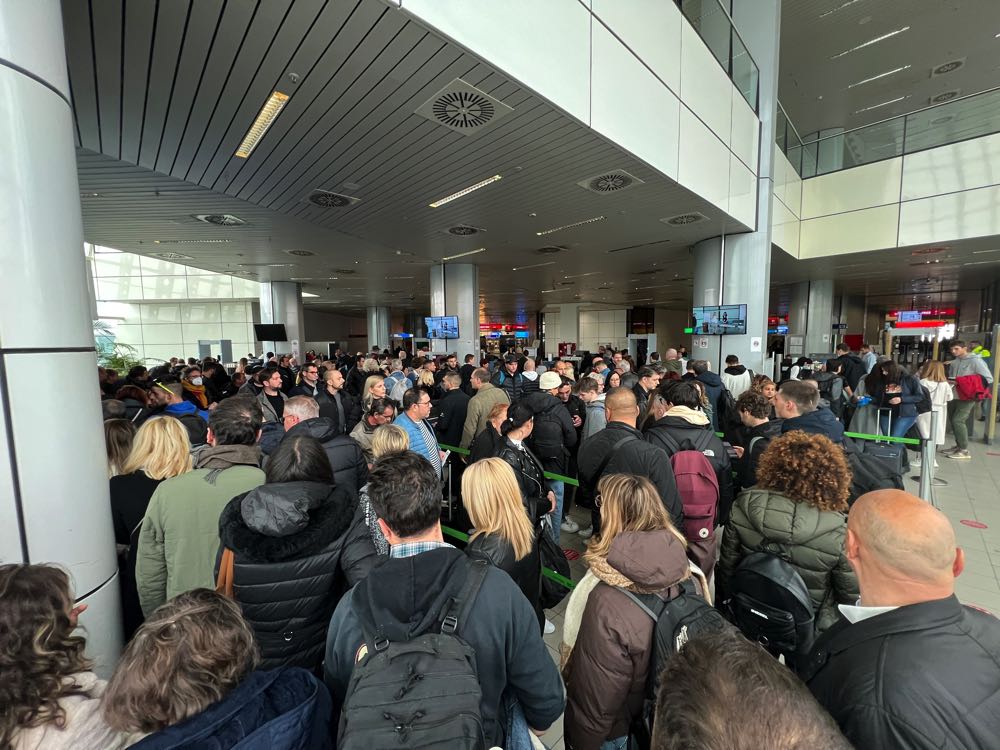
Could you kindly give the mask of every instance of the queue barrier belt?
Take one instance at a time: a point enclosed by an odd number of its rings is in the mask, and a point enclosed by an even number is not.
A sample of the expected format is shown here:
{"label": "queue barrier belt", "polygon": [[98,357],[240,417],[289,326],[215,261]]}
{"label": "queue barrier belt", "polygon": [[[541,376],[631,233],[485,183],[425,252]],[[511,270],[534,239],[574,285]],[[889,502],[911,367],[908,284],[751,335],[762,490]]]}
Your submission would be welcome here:
{"label": "queue barrier belt", "polygon": [[[561,475],[548,472],[544,472],[544,477],[551,480],[564,482],[567,485],[579,487],[579,482],[577,479]],[[466,456],[470,454],[470,450],[441,443],[439,443],[439,448],[460,455]]]}
{"label": "queue barrier belt", "polygon": [[[570,590],[574,589],[576,584],[570,579],[551,569],[543,567],[542,574],[546,577],[558,583],[564,587]],[[468,542],[469,536],[466,534],[455,529],[442,525],[442,530],[444,534],[462,542]]]}

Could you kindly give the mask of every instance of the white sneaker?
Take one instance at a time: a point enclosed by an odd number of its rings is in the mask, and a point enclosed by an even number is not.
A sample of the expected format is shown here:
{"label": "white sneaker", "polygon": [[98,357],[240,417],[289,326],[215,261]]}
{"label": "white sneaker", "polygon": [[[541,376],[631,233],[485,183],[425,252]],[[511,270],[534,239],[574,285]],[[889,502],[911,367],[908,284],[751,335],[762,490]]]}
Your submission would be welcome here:
{"label": "white sneaker", "polygon": [[562,522],[560,527],[563,532],[572,533],[577,533],[580,529],[579,525],[569,517],[566,517]]}
{"label": "white sneaker", "polygon": [[556,628],[554,624],[546,618],[544,626],[544,634],[548,635],[554,633]]}
{"label": "white sneaker", "polygon": [[911,458],[910,463],[911,467],[916,468],[921,468],[922,464],[922,460],[919,458]]}
{"label": "white sneaker", "polygon": [[583,539],[590,539],[593,535],[594,531],[592,526],[588,526],[588,527],[580,529],[578,532],[578,536]]}

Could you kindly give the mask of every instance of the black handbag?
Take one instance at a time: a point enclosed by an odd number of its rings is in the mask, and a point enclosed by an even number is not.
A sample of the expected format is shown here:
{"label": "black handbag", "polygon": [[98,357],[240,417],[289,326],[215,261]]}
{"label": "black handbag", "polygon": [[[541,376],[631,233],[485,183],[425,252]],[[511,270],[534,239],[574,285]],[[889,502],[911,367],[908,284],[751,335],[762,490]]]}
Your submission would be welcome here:
{"label": "black handbag", "polygon": [[[539,548],[541,565],[567,578],[571,578],[570,564],[566,557],[564,552],[552,536],[549,520],[545,520],[539,533]],[[557,606],[569,593],[569,589],[543,574],[541,584],[540,606],[544,609],[551,609]]]}

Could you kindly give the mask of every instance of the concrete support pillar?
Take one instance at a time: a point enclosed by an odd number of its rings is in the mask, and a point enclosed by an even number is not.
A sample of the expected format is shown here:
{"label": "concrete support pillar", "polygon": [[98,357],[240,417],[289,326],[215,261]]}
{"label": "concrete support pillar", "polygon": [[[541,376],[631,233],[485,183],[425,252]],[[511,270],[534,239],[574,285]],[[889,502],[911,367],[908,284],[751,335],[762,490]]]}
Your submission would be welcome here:
{"label": "concrete support pillar", "polygon": [[368,346],[369,352],[373,347],[377,347],[380,351],[389,348],[390,340],[390,313],[388,307],[380,306],[373,306],[367,308],[367,322]]}
{"label": "concrete support pillar", "polygon": [[431,351],[455,353],[461,363],[467,354],[479,355],[479,299],[478,268],[475,264],[447,263],[433,266],[430,271],[430,287],[431,315],[436,316],[457,316],[458,320],[459,334],[457,339],[431,341]]}
{"label": "concrete support pillar", "polygon": [[[90,605],[79,621],[87,629],[87,650],[99,674],[107,677],[119,654],[122,639],[114,537],[112,527],[90,300],[84,260],[79,188],[76,173],[72,114],[59,0],[33,0],[29,2],[0,2],[0,224],[3,234],[0,253],[0,413],[0,563],[51,563],[67,569],[77,601]],[[58,372],[59,399],[36,398],[40,374]],[[59,425],[59,442],[66,450],[53,450],[51,425]]]}
{"label": "concrete support pillar", "polygon": [[289,353],[302,362],[301,344],[305,340],[304,323],[304,315],[300,283],[285,281],[278,282],[265,282],[261,284],[260,299],[261,322],[267,324],[281,324],[285,325],[286,341],[282,342],[276,341],[261,342],[264,347],[264,352],[271,351],[277,355]]}
{"label": "concrete support pillar", "polygon": [[832,337],[833,311],[834,303],[833,290],[834,284],[832,280],[799,282],[793,286],[789,311],[789,334],[787,348],[788,355],[794,358],[832,352],[834,346]]}
{"label": "concrete support pillar", "polygon": [[570,342],[574,343],[580,348],[580,303],[559,304],[558,308],[560,319],[560,334],[559,341],[551,343],[554,348],[553,354],[557,353],[556,348],[560,342]]}

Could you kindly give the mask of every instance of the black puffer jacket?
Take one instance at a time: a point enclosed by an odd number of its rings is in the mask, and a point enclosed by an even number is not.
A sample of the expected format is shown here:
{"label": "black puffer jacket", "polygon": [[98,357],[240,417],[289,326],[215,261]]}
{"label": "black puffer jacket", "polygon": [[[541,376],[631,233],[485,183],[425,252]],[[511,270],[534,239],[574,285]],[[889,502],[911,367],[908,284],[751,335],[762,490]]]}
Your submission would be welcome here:
{"label": "black puffer jacket", "polygon": [[751,428],[745,428],[742,432],[742,446],[744,450],[743,456],[736,462],[737,482],[736,492],[754,486],[756,482],[757,467],[761,457],[773,439],[781,435],[782,420],[778,419],[766,422]]}
{"label": "black puffer jacket", "polygon": [[537,529],[543,516],[549,511],[550,503],[547,497],[550,487],[544,476],[544,471],[541,462],[524,445],[520,448],[507,437],[503,437],[503,446],[497,455],[511,466],[515,474],[527,512]]}
{"label": "black puffer jacket", "polygon": [[354,496],[342,489],[311,481],[264,485],[231,499],[220,516],[219,527],[221,546],[234,551],[234,596],[255,633],[263,657],[261,669],[292,665],[314,670],[321,665],[326,633],[331,615],[343,593],[366,576],[379,560]]}
{"label": "black puffer jacket", "polygon": [[368,466],[360,445],[348,435],[340,434],[336,424],[329,418],[320,417],[300,422],[288,431],[283,439],[293,436],[308,436],[318,439],[327,455],[334,473],[335,486],[346,489],[352,496],[356,497],[359,489],[368,483]]}
{"label": "black puffer jacket", "polygon": [[525,395],[521,401],[531,409],[534,415],[534,426],[527,442],[532,451],[541,461],[545,471],[562,475],[566,474],[571,449],[576,445],[577,435],[570,414],[565,405],[559,398],[548,393],[539,391]]}
{"label": "black puffer jacket", "polygon": [[540,604],[541,580],[541,563],[537,535],[528,555],[516,561],[513,546],[498,534],[480,534],[470,541],[465,552],[474,559],[482,559],[507,573],[520,588],[536,613],[540,628],[544,622],[544,615]]}

